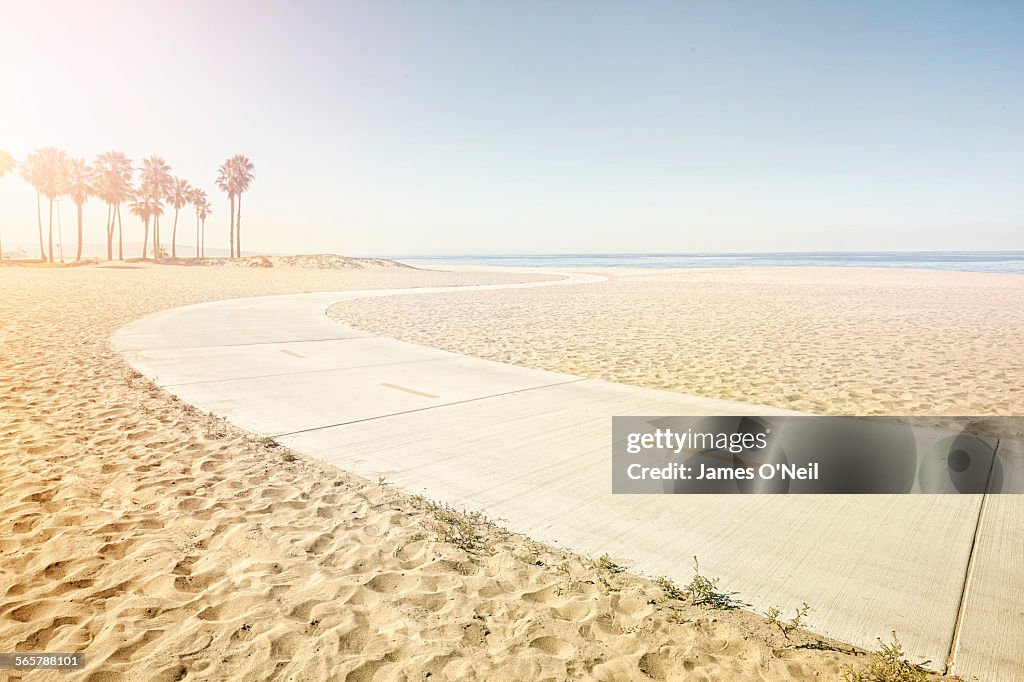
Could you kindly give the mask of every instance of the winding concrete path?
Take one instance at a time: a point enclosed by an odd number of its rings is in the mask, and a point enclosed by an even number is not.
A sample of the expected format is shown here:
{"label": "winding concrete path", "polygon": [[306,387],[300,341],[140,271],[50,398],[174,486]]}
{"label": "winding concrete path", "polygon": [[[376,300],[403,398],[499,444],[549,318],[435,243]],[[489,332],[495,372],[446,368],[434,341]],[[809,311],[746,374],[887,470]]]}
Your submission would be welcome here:
{"label": "winding concrete path", "polygon": [[[158,312],[119,329],[112,342],[135,368],[178,397],[254,433],[271,436],[286,446],[369,478],[383,475],[408,491],[485,512],[518,533],[594,556],[607,553],[643,573],[689,582],[693,555],[700,556],[702,572],[720,577],[722,590],[734,591],[755,610],[811,604],[810,629],[869,649],[895,629],[915,660],[928,659],[934,668],[985,681],[1021,679],[1024,653],[1024,496],[992,495],[624,496],[611,494],[610,453],[612,415],[780,414],[783,410],[621,385],[476,359],[365,333],[329,320],[325,309],[341,300],[394,295],[441,295],[445,292],[596,284],[605,278],[574,273],[561,280],[516,284],[317,293],[218,301]],[[1007,453],[1021,462],[1022,452]]]}

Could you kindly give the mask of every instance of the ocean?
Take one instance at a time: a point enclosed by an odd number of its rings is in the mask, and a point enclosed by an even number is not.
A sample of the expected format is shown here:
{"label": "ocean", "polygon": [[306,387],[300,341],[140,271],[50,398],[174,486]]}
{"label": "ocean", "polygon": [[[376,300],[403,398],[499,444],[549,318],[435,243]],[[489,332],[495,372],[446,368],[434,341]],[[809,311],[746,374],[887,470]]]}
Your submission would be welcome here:
{"label": "ocean", "polygon": [[447,265],[479,265],[513,267],[572,268],[625,267],[632,268],[728,268],[751,267],[868,267],[913,268],[982,272],[1024,274],[1024,251],[986,251],[934,252],[922,251],[918,252],[800,252],[754,253],[596,254],[415,256],[393,258],[413,266],[427,267]]}

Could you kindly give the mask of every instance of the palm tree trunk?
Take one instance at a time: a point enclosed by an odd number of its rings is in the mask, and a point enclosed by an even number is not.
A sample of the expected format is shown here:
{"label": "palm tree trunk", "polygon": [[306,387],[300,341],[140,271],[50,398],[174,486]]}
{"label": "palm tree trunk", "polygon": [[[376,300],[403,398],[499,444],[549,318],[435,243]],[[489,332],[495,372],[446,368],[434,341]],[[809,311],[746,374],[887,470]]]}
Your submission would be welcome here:
{"label": "palm tree trunk", "polygon": [[198,259],[200,256],[200,223],[198,211],[196,213],[197,222],[196,223],[196,258]]}
{"label": "palm tree trunk", "polygon": [[120,203],[118,203],[116,207],[116,211],[118,228],[118,246],[119,260],[123,261],[123,240],[122,223],[120,211]]}
{"label": "palm tree trunk", "polygon": [[112,205],[107,201],[108,209],[108,215],[106,225],[107,261],[112,260],[113,224]]}
{"label": "palm tree trunk", "polygon": [[63,234],[61,217],[60,210],[60,204],[61,203],[57,202],[58,230],[58,252],[61,264],[65,262],[64,258],[62,234]]}
{"label": "palm tree trunk", "polygon": [[230,203],[230,232],[229,236],[230,244],[230,257],[235,258],[235,252],[234,248],[235,242],[234,238],[235,222],[235,198],[234,193],[229,193]]}
{"label": "palm tree trunk", "polygon": [[236,253],[239,258],[241,257],[241,238],[240,234],[241,230],[241,211],[242,195],[241,191],[238,195],[237,215],[236,224]]}
{"label": "palm tree trunk", "polygon": [[179,209],[175,208],[175,214],[174,223],[172,231],[172,258],[176,258],[176,233],[178,221],[179,213]]}
{"label": "palm tree trunk", "polygon": [[200,239],[201,247],[201,257],[205,258],[205,218],[201,222],[201,241]]}
{"label": "palm tree trunk", "polygon": [[77,220],[78,242],[77,252],[75,262],[80,262],[82,253],[83,229],[83,204],[77,204]]}
{"label": "palm tree trunk", "polygon": [[[154,216],[153,219],[154,241],[153,246],[153,259],[155,260],[159,259],[159,216]],[[148,231],[148,224],[147,229]]]}
{"label": "palm tree trunk", "polygon": [[48,245],[48,258],[49,262],[53,263],[53,210],[54,198],[49,198],[49,222]]}
{"label": "palm tree trunk", "polygon": [[148,217],[144,219],[145,232],[144,233],[144,242],[142,246],[142,259],[147,259],[146,249],[147,251],[149,232],[149,219]]}
{"label": "palm tree trunk", "polygon": [[37,189],[37,214],[40,255],[40,260],[45,262],[46,260],[45,250],[43,238],[43,231],[41,219],[41,198],[40,193]]}

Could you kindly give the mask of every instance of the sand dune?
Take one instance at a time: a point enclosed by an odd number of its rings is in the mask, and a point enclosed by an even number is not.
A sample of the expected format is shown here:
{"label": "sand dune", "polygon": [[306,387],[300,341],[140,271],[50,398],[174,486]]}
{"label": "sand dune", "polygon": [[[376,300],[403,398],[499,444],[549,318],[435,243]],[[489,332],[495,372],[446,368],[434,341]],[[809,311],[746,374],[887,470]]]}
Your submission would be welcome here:
{"label": "sand dune", "polygon": [[[305,291],[489,282],[527,277],[375,268],[354,271],[140,266],[129,269],[90,267],[61,270],[0,268],[0,651],[85,651],[90,665],[84,673],[10,673],[9,679],[160,680],[568,680],[742,680],[839,679],[841,664],[862,665],[865,659],[837,644],[794,632],[789,641],[757,615],[736,611],[709,611],[671,598],[650,582],[470,520],[457,521],[479,536],[468,550],[442,540],[448,516],[380,481],[367,481],[280,450],[174,399],[131,371],[109,345],[109,335],[122,324],[153,310],[216,298]],[[456,323],[434,317],[440,328]]]}

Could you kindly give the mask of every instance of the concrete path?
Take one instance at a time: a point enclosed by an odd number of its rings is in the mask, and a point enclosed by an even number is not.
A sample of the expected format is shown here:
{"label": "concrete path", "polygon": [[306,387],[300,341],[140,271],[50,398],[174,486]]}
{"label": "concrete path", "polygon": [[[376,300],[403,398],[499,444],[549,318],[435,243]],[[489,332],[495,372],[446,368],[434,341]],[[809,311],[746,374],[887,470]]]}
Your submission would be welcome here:
{"label": "concrete path", "polygon": [[[640,388],[480,360],[365,333],[331,321],[324,311],[337,301],[376,296],[442,294],[449,291],[597,284],[602,277],[573,273],[563,280],[525,284],[316,293],[212,302],[159,312],[124,326],[113,342],[134,367],[180,398],[254,433],[272,436],[286,446],[372,479],[382,474],[405,490],[487,513],[518,533],[593,556],[607,553],[643,573],[689,582],[694,554],[700,557],[702,572],[722,578],[720,586],[761,612],[774,605],[788,611],[806,601],[811,605],[810,629],[869,649],[895,629],[916,660],[928,659],[931,667],[986,681],[1019,679],[1024,661],[1024,497],[967,495],[781,496],[618,496],[610,494],[611,415],[782,414],[778,409]],[[1009,453],[1019,464],[1024,452]]]}

